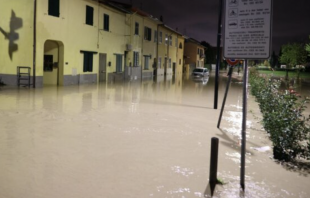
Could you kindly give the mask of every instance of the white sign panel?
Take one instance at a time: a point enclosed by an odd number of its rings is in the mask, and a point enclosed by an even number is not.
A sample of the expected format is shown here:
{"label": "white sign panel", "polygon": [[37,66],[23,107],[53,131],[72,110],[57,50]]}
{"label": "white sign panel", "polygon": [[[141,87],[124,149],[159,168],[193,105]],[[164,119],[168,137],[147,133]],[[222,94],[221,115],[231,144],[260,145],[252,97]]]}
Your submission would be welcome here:
{"label": "white sign panel", "polygon": [[265,59],[269,58],[270,54],[271,34],[271,22],[272,0],[226,0],[225,5],[225,13],[224,48],[224,57],[232,59]]}

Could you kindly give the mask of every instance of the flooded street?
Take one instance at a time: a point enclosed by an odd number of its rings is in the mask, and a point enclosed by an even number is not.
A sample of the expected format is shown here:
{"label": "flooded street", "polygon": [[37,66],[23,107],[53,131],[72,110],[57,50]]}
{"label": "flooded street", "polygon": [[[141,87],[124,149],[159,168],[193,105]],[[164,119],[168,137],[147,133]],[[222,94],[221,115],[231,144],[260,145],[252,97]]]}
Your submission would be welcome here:
{"label": "flooded street", "polygon": [[241,195],[239,188],[240,164],[240,142],[242,107],[242,84],[238,78],[234,78],[228,95],[220,129],[216,128],[227,79],[221,76],[218,109],[213,110],[214,90],[214,77],[212,73],[207,81],[197,82],[179,77],[131,82],[60,87],[44,87],[43,89],[13,88],[8,87],[0,88],[0,198],[143,198],[147,197],[166,198],[174,198],[209,197],[207,188],[209,176],[210,145],[212,137],[219,137],[219,158],[218,177],[226,184],[217,186],[214,197],[228,198],[241,197],[273,198],[278,197],[310,197],[310,184],[309,170],[301,170],[296,167],[283,166],[272,159],[272,145],[261,125],[259,109],[252,96],[249,97],[248,106],[246,172],[245,194]]}

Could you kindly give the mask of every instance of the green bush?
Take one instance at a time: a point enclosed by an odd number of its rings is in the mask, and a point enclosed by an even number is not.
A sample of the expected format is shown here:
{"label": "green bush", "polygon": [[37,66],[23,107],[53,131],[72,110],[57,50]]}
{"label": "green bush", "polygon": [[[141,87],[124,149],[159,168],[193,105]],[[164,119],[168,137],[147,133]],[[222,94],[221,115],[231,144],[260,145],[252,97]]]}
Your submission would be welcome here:
{"label": "green bush", "polygon": [[274,149],[274,156],[276,159],[288,161],[297,157],[301,157],[306,159],[310,159],[310,141],[309,137],[310,133],[310,129],[307,123],[309,121],[309,117],[305,117],[303,113],[306,107],[306,103],[310,100],[308,98],[302,99],[300,97],[294,90],[279,90],[281,83],[279,80],[273,80],[259,76],[257,71],[254,68],[250,70],[250,76],[249,80],[251,85],[251,94],[255,96],[263,116],[263,125],[266,131],[270,134],[270,138],[273,143]]}

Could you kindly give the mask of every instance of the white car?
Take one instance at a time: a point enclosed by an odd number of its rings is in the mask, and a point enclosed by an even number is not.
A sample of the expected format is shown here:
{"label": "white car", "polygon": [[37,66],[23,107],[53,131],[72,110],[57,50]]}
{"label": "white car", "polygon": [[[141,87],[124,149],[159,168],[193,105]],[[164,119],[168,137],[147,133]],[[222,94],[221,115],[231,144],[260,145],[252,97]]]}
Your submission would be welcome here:
{"label": "white car", "polygon": [[205,77],[209,76],[209,72],[207,68],[203,68],[200,67],[196,68],[195,68],[192,73],[192,77],[197,78]]}

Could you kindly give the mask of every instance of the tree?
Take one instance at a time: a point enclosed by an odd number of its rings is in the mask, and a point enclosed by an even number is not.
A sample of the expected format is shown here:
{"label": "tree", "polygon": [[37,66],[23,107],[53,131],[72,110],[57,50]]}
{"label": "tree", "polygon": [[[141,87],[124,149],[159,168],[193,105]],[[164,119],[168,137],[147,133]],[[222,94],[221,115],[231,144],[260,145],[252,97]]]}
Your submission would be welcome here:
{"label": "tree", "polygon": [[[288,79],[288,69],[290,69],[296,66],[296,65],[300,65],[306,62],[307,55],[305,49],[303,45],[299,43],[294,43],[292,44],[287,44],[282,46],[282,51],[281,49],[282,54],[280,58],[280,61],[282,64],[286,64],[286,75],[285,79]],[[297,79],[299,79],[300,69],[301,69],[300,66],[297,70]]]}
{"label": "tree", "polygon": [[268,60],[264,60],[264,61],[263,65],[268,67],[269,68],[271,66],[269,61]]}
{"label": "tree", "polygon": [[276,67],[274,66],[276,66],[278,61],[278,57],[276,55],[274,50],[270,58],[269,62],[271,67],[274,68]]}
{"label": "tree", "polygon": [[[310,43],[309,43],[305,45],[305,49],[308,53],[308,56],[310,56]],[[310,40],[310,35],[309,38]]]}
{"label": "tree", "polygon": [[204,46],[205,50],[205,63],[209,64],[216,63],[216,49],[208,43],[206,41],[202,41],[201,44],[202,45]]}

